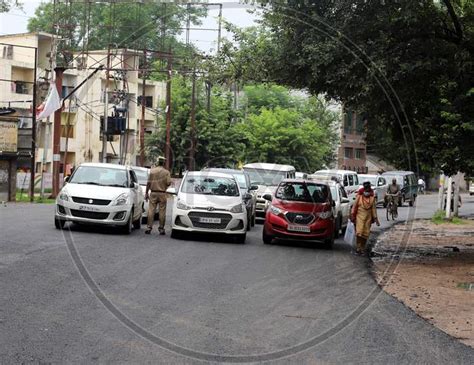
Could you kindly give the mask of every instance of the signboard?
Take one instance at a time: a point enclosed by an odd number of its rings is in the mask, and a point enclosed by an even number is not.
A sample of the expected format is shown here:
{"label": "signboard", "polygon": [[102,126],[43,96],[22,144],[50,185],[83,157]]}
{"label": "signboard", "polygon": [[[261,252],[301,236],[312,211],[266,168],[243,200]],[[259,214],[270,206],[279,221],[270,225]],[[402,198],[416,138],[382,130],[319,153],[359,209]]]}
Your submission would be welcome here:
{"label": "signboard", "polygon": [[0,120],[0,152],[12,152],[17,153],[18,131],[17,121],[4,121]]}

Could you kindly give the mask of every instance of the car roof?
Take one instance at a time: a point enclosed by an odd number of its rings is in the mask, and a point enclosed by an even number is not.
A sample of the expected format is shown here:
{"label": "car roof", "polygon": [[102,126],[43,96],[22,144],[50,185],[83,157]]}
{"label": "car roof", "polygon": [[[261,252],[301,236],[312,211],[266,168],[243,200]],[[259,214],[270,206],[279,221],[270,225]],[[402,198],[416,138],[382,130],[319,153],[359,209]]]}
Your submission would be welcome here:
{"label": "car roof", "polygon": [[109,168],[121,170],[126,170],[130,167],[126,165],[113,164],[109,163],[92,163],[86,162],[88,163],[83,163],[78,166],[80,167],[84,166],[85,167],[94,167]]}
{"label": "car roof", "polygon": [[377,177],[382,175],[376,174],[359,174],[358,173],[359,177]]}
{"label": "car roof", "polygon": [[291,171],[295,171],[295,170],[294,166],[288,165],[277,164],[269,163],[250,163],[245,165],[244,164],[243,168],[260,169],[265,170],[280,171],[284,171],[286,172]]}
{"label": "car roof", "polygon": [[320,174],[318,173],[325,174],[340,174],[349,173],[356,174],[358,173],[352,170],[347,170],[331,169],[327,169],[325,170],[319,170],[313,173],[315,174],[312,175],[316,174]]}
{"label": "car roof", "polygon": [[283,183],[288,182],[301,183],[314,184],[329,185],[327,181],[320,181],[308,179],[304,179],[297,178],[293,179],[284,179],[280,182]]}
{"label": "car roof", "polygon": [[151,168],[136,166],[129,166],[134,170],[145,171],[149,171],[150,169]]}
{"label": "car roof", "polygon": [[386,172],[385,172],[381,175],[410,175],[415,173],[411,171],[388,171]]}
{"label": "car roof", "polygon": [[218,168],[212,167],[210,168],[205,168],[200,171],[202,171],[219,172],[233,174],[241,174],[246,175],[246,172],[243,170],[238,169],[222,168]]}
{"label": "car roof", "polygon": [[222,177],[231,178],[235,180],[232,174],[219,172],[209,171],[204,170],[202,171],[190,171],[186,173],[186,176],[205,176]]}

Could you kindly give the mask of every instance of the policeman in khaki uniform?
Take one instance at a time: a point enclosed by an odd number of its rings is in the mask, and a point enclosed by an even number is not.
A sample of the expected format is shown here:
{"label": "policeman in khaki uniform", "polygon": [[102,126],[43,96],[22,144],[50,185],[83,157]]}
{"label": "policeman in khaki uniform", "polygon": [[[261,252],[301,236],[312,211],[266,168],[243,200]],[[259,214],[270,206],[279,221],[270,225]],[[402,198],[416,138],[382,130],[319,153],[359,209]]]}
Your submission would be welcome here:
{"label": "policeman in khaki uniform", "polygon": [[165,157],[158,157],[158,166],[151,169],[148,178],[146,189],[145,199],[149,201],[148,213],[147,220],[148,218],[147,225],[148,227],[145,233],[150,234],[152,230],[153,226],[154,217],[157,205],[159,205],[159,234],[164,236],[165,232],[164,225],[165,227],[166,214],[167,198],[166,189],[170,186],[171,182],[170,172],[163,167],[165,161]]}

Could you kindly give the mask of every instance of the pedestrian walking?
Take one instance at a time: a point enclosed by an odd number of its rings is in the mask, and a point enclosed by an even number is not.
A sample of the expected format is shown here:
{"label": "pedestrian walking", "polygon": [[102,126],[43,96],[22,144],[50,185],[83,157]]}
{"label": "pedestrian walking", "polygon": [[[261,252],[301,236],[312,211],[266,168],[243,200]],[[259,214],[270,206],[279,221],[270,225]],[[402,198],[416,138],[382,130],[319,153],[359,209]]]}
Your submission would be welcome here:
{"label": "pedestrian walking", "polygon": [[158,157],[157,167],[151,169],[148,178],[146,189],[145,199],[149,202],[147,221],[147,227],[146,234],[150,234],[152,230],[156,208],[159,205],[159,231],[160,235],[165,235],[165,229],[164,229],[166,218],[167,196],[166,189],[171,185],[171,179],[170,172],[164,168],[165,157]]}
{"label": "pedestrian walking", "polygon": [[352,210],[351,219],[356,228],[356,253],[359,255],[363,254],[366,249],[366,245],[370,234],[371,224],[376,223],[378,227],[380,224],[377,215],[375,194],[369,181],[363,183],[363,187],[359,189]]}

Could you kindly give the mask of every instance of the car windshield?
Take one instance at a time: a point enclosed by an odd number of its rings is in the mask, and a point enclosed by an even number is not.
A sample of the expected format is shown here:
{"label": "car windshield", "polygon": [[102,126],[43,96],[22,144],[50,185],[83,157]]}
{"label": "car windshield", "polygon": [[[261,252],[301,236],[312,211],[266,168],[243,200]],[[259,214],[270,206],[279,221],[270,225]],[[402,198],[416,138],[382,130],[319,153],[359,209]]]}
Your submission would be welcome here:
{"label": "car windshield", "polygon": [[89,166],[79,166],[74,173],[68,183],[83,184],[96,185],[103,186],[126,187],[128,186],[127,170],[103,167]]}
{"label": "car windshield", "polygon": [[286,176],[286,172],[282,171],[271,170],[257,169],[245,168],[245,171],[249,174],[251,182],[257,185],[273,186],[277,186]]}
{"label": "car windshield", "polygon": [[311,174],[311,178],[315,180],[326,181],[340,181],[342,177],[343,176],[336,174],[320,173],[316,173],[312,175]]}
{"label": "car windshield", "polygon": [[133,169],[137,177],[139,185],[146,185],[148,181],[148,171],[146,170],[137,169]]}
{"label": "car windshield", "polygon": [[377,178],[372,176],[363,175],[359,175],[360,179],[360,180],[362,183],[368,181],[372,184],[370,185],[376,186],[376,182]]}
{"label": "car windshield", "polygon": [[234,179],[229,178],[225,177],[205,176],[196,176],[187,176],[183,184],[181,191],[185,193],[192,194],[214,195],[223,196],[239,196],[239,191],[236,183]]}
{"label": "car windshield", "polygon": [[323,203],[327,201],[329,193],[329,190],[327,185],[308,183],[285,182],[285,183],[280,184],[276,192],[276,198],[278,199],[290,201],[295,201],[313,203]]}
{"label": "car windshield", "polygon": [[398,183],[396,184],[403,185],[403,176],[397,175],[384,175],[388,182],[388,184],[392,184],[392,180],[395,178],[397,182]]}

